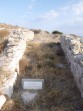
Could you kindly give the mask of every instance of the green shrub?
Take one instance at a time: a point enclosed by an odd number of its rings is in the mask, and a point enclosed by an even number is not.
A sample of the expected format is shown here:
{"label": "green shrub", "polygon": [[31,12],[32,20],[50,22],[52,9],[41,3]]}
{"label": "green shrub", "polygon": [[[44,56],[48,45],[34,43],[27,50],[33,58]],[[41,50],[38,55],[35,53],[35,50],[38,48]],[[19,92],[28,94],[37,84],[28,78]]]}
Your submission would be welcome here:
{"label": "green shrub", "polygon": [[56,30],[51,33],[53,34],[64,34],[61,32]]}

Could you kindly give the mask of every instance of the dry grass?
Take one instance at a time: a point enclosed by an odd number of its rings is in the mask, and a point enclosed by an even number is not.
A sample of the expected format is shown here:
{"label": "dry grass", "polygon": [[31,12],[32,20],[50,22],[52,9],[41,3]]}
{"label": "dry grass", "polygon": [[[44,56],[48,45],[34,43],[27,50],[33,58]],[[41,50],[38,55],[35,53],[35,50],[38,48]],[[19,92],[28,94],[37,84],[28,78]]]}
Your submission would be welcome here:
{"label": "dry grass", "polygon": [[[72,111],[73,111],[76,109],[82,109],[83,111],[83,101],[80,96],[80,94],[77,88],[76,84],[69,68],[66,61],[64,56],[63,54],[57,55],[58,52],[61,51],[60,44],[52,43],[45,43],[43,44],[32,42],[29,44],[29,48],[27,48],[25,54],[23,58],[20,62],[20,69],[21,67],[20,73],[20,77],[17,79],[26,78],[42,78],[46,81],[44,81],[44,86],[43,90],[39,91],[38,92],[39,95],[38,96],[36,99],[25,106],[23,106],[23,104],[19,96],[20,96],[21,90],[20,84],[17,80],[17,83],[15,87],[13,98],[14,100],[16,97],[17,101],[13,102],[16,104],[13,106],[13,109],[7,111]],[[55,65],[60,63],[65,65],[65,68],[63,68],[55,67],[57,66]],[[1,111],[6,111],[7,108],[4,105],[5,109]],[[6,106],[9,107],[9,105]],[[28,60],[29,57],[29,62]]]}
{"label": "dry grass", "polygon": [[9,40],[5,40],[1,43],[0,44],[0,53],[4,52],[3,51],[5,47],[6,48],[8,41]]}
{"label": "dry grass", "polygon": [[19,62],[20,67],[19,65],[20,69],[20,71],[18,71],[22,74],[23,73],[24,75],[25,71],[25,68],[28,66],[29,62],[28,60],[24,55],[20,61]]}
{"label": "dry grass", "polygon": [[7,36],[9,35],[9,31],[8,31],[4,29],[5,30],[0,30],[0,40],[2,40]]}
{"label": "dry grass", "polygon": [[13,26],[8,24],[0,23],[0,28],[4,28],[8,30],[10,30],[18,28],[18,26]]}
{"label": "dry grass", "polygon": [[2,107],[2,111],[25,111],[25,109],[23,105],[24,104],[21,104],[19,100],[13,99],[14,100],[11,99],[7,101],[4,107]]}
{"label": "dry grass", "polygon": [[2,52],[7,45],[8,41],[7,39],[9,38],[7,38],[9,34],[9,31],[4,29],[5,30],[0,30],[0,53],[2,53]]}

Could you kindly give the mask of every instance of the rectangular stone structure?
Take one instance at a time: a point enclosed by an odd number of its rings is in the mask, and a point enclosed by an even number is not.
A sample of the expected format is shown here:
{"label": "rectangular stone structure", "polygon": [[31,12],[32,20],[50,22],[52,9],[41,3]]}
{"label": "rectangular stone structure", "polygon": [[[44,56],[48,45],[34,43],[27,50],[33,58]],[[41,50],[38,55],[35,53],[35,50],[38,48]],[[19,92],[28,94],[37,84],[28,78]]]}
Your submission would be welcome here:
{"label": "rectangular stone structure", "polygon": [[22,88],[28,90],[41,90],[43,87],[44,79],[22,79]]}

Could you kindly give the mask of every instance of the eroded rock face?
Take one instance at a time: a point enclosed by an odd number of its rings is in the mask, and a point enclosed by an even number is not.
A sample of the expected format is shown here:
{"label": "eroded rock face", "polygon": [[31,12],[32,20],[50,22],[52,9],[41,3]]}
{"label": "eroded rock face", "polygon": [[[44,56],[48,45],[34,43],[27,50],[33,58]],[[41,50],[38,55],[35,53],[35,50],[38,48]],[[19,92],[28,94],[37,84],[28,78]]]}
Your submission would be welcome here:
{"label": "eroded rock face", "polygon": [[76,81],[78,87],[80,90],[82,98],[83,96],[83,78],[82,80],[83,76],[83,39],[77,36],[69,35],[62,35],[61,38],[61,45],[63,50],[65,54],[69,64],[72,72]]}
{"label": "eroded rock face", "polygon": [[0,79],[3,81],[1,82],[0,80],[0,92],[2,92],[10,97],[11,97],[12,93],[13,93],[13,86],[15,81],[17,77],[17,73],[18,73],[20,72],[16,72],[14,71],[19,70],[19,61],[22,57],[25,51],[26,47],[26,42],[32,40],[34,37],[34,33],[31,31],[27,29],[19,28],[17,29],[12,31],[9,36],[8,38],[8,42],[7,46],[4,50],[3,56],[1,57],[0,58],[0,76],[4,78]]}

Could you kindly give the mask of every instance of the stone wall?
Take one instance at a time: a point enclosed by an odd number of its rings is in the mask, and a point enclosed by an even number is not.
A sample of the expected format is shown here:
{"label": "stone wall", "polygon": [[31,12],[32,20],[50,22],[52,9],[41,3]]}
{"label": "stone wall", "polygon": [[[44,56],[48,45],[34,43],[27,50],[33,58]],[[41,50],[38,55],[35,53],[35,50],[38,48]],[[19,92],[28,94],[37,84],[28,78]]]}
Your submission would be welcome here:
{"label": "stone wall", "polygon": [[77,85],[80,90],[82,98],[83,98],[83,39],[78,36],[72,35],[62,35],[61,38],[61,45],[67,59],[71,70],[74,77],[76,81]]}
{"label": "stone wall", "polygon": [[3,56],[0,57],[0,93],[7,95],[8,97],[12,97],[11,96],[13,92],[13,86],[17,77],[17,73],[19,73],[19,61],[22,57],[25,51],[26,47],[26,42],[31,41],[29,40],[33,40],[34,36],[34,33],[31,31],[27,29],[19,28],[17,29],[12,31],[8,37],[8,43],[6,48],[4,49]]}

